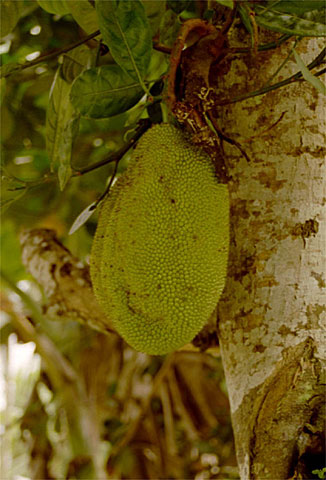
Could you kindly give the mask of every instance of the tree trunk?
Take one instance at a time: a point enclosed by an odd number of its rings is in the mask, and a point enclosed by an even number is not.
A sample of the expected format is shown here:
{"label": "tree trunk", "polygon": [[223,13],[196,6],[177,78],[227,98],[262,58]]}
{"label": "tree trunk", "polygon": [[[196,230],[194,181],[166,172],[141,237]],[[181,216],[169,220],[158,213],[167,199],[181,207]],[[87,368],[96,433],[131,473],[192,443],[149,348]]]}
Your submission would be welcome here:
{"label": "tree trunk", "polygon": [[[250,163],[232,146],[225,147],[231,178],[229,184],[231,204],[231,241],[228,278],[224,295],[219,304],[219,337],[230,399],[238,462],[242,479],[257,479],[318,478],[310,472],[323,467],[323,433],[324,383],[321,372],[325,372],[325,331],[322,326],[325,316],[325,168],[323,151],[325,124],[324,99],[307,81],[294,84],[220,109],[219,120],[226,135],[240,142],[251,159]],[[222,96],[233,96],[261,88],[284,60],[293,46],[292,42],[275,50],[233,60],[229,72],[218,81]],[[296,48],[306,64],[316,57],[322,45],[320,41],[303,39]],[[272,83],[299,71],[292,56]]]}

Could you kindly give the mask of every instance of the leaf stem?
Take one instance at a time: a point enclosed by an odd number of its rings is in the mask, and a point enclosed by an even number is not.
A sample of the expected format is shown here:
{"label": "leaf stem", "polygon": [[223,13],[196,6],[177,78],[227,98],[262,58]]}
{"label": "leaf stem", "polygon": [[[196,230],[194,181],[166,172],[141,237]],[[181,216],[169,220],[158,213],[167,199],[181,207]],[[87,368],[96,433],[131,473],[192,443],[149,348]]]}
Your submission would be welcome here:
{"label": "leaf stem", "polygon": [[[288,34],[283,34],[277,41],[264,44],[260,45],[258,45],[258,51],[265,51],[277,48],[283,43],[291,38],[294,35]],[[252,51],[252,47],[229,47],[228,50],[231,53],[248,53]]]}
{"label": "leaf stem", "polygon": [[158,51],[163,52],[161,53],[171,54],[172,50],[172,47],[169,47],[159,43],[154,42],[153,44],[153,48]]}
{"label": "leaf stem", "polygon": [[119,161],[119,159],[116,159],[114,169],[111,175],[110,181],[109,181],[108,185],[103,193],[102,193],[93,206],[90,207],[90,210],[94,211],[105,197],[107,196],[111,189],[112,185],[117,173]]}
{"label": "leaf stem", "polygon": [[219,137],[222,141],[225,141],[230,144],[235,146],[241,153],[244,156],[248,163],[250,162],[250,158],[243,148],[240,144],[240,143],[233,139],[225,135],[219,127],[217,123],[215,118],[209,112],[207,116],[204,112],[205,119],[207,123],[215,135]]}

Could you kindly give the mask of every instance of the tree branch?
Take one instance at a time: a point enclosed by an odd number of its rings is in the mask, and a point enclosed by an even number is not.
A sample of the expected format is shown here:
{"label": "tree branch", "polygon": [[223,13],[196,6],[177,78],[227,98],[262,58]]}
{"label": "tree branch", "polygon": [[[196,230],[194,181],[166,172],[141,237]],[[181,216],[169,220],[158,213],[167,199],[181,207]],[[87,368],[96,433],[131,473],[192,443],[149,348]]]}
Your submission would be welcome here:
{"label": "tree branch", "polygon": [[[265,87],[258,90],[247,93],[233,98],[234,99],[225,99],[220,101],[216,101],[215,106],[222,106],[231,104],[253,97],[265,94],[265,93],[293,83],[297,81],[303,81],[303,76],[301,72],[297,72],[297,73],[286,79],[280,82]],[[326,48],[324,48],[319,54],[307,67],[310,70],[324,63],[326,54]],[[325,72],[323,70],[316,73],[315,76],[318,76]]]}
{"label": "tree branch", "polygon": [[121,149],[116,152],[114,152],[107,157],[93,164],[80,169],[76,169],[72,166],[74,171],[73,176],[79,176],[101,167],[109,163],[116,162],[120,160],[130,148],[134,145],[150,126],[150,122],[148,118],[140,121],[138,126],[133,137],[126,144],[121,147]]}
{"label": "tree branch", "polygon": [[22,260],[27,269],[42,287],[48,299],[46,307],[46,313],[51,316],[70,318],[106,334],[114,331],[110,322],[100,309],[93,294],[89,272],[89,268],[72,255],[57,239],[54,231],[45,229],[24,230],[20,238],[22,249]]}
{"label": "tree branch", "polygon": [[[119,161],[128,150],[134,145],[150,126],[150,122],[149,119],[142,119],[139,123],[134,135],[119,151],[111,153],[109,156],[93,164],[79,169],[72,167],[73,172],[71,177],[78,177],[110,163]],[[12,176],[11,175],[12,181],[19,183],[23,184],[10,190],[10,191],[25,190],[39,186],[53,181],[57,181],[57,172],[49,173],[38,179],[33,181],[25,181]]]}
{"label": "tree branch", "polygon": [[[22,64],[17,64],[17,68],[13,69],[1,76],[3,78],[8,77],[15,73],[15,74],[25,69],[29,68],[57,57],[58,56],[76,48],[97,36],[101,34],[99,29],[91,34],[69,45],[55,51],[49,54],[42,55],[36,59]],[[8,65],[10,64],[5,64]]]}

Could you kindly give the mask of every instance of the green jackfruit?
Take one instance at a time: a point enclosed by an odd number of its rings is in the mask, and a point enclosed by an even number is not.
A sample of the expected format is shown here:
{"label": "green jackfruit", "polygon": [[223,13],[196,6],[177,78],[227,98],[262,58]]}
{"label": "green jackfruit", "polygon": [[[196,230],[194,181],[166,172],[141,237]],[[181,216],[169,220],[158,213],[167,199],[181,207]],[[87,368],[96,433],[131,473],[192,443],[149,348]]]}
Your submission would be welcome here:
{"label": "green jackfruit", "polygon": [[91,275],[95,294],[104,311],[122,337],[135,349],[149,354],[160,355],[177,349],[192,340],[208,320],[215,308],[225,283],[229,240],[229,203],[227,186],[217,182],[212,161],[204,152],[190,143],[187,134],[168,124],[161,124],[153,127],[143,135],[132,155],[128,168],[120,177],[103,203],[91,255]]}

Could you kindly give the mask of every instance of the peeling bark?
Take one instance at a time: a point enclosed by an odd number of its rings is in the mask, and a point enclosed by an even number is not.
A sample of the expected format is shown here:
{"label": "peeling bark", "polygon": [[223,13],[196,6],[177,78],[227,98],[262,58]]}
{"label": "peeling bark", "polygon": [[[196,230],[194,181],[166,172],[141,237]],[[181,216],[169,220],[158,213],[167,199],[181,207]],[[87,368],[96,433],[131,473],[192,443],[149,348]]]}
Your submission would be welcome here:
{"label": "peeling bark", "polygon": [[[325,199],[324,120],[325,100],[308,84],[303,82],[228,106],[219,111],[219,121],[226,135],[237,140],[246,150],[251,159],[249,163],[232,146],[226,146],[225,150],[229,164],[231,208],[231,246],[227,284],[224,295],[219,304],[219,338],[230,399],[237,454],[242,479],[263,479],[312,478],[311,470],[322,467],[323,428],[322,413],[325,393],[323,375],[325,371]],[[239,87],[251,92],[264,85],[286,57],[293,44],[289,44],[276,51],[233,60],[229,72],[219,80],[219,89],[231,96],[239,93]],[[323,45],[317,40],[302,40],[297,50],[307,64],[316,56]],[[284,78],[299,70],[291,59],[279,73]],[[268,128],[280,118],[274,127]]]}
{"label": "peeling bark", "polygon": [[43,312],[52,317],[76,320],[106,334],[115,331],[108,324],[108,320],[103,321],[104,315],[100,309],[93,294],[88,266],[84,264],[70,253],[57,239],[54,231],[45,229],[24,230],[21,235],[22,260],[27,269],[43,288],[48,300]]}

